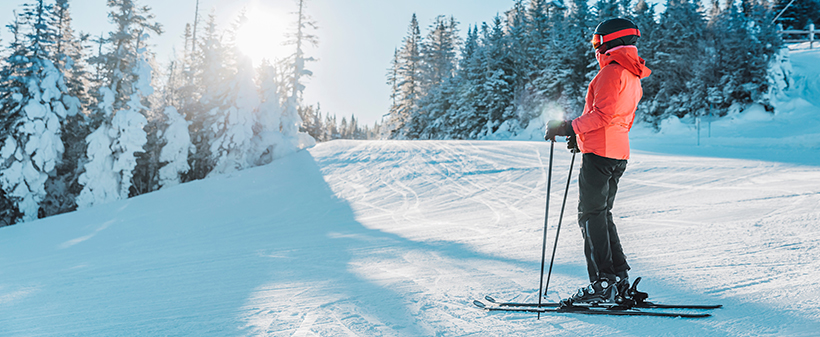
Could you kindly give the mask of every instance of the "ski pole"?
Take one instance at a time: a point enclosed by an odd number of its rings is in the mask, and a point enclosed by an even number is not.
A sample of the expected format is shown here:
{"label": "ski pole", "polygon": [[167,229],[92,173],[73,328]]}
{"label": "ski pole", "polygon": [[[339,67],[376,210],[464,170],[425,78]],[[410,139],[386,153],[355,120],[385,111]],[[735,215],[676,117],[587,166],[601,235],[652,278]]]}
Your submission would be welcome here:
{"label": "ski pole", "polygon": [[544,290],[544,294],[546,296],[549,285],[555,255],[562,222],[563,217],[569,188],[571,180],[571,174],[573,169],[576,152],[573,151],[570,168],[568,174],[567,183],[564,195],[557,228],[555,241],[551,258],[549,268],[547,279],[546,286]]}
{"label": "ski pole", "polygon": [[[546,205],[544,227],[543,241],[542,248],[541,271],[540,278],[538,300],[538,306],[540,309],[542,302],[542,294],[539,292],[543,289],[545,258],[546,245],[548,222],[549,206],[550,194],[552,171],[553,164],[554,146],[555,142],[554,139],[551,141],[550,152],[547,183]],[[538,318],[540,321],[540,312],[538,312]]]}

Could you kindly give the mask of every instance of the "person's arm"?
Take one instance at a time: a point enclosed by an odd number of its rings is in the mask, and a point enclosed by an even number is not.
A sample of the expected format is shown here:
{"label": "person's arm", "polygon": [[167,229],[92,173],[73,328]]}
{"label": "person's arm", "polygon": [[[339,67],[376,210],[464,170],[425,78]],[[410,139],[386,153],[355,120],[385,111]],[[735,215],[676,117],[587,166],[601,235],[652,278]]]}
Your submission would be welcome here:
{"label": "person's arm", "polygon": [[590,112],[582,115],[572,121],[572,125],[574,132],[578,134],[587,133],[607,126],[618,113],[617,107],[620,100],[622,85],[619,70],[614,66],[607,66],[602,69],[597,78],[594,88],[589,88],[594,91],[593,105]]}

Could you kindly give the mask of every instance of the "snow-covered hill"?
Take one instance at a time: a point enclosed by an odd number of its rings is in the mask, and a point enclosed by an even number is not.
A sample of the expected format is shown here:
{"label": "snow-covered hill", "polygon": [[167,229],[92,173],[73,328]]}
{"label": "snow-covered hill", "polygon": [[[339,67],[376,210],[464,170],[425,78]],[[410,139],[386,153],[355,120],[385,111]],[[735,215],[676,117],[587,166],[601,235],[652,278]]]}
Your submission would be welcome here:
{"label": "snow-covered hill", "polygon": [[[633,153],[613,211],[635,276],[643,276],[642,287],[658,302],[723,303],[711,318],[696,320],[631,317],[543,316],[539,321],[531,314],[485,313],[470,302],[487,294],[503,299],[533,301],[538,291],[549,143],[541,141],[429,141],[329,142],[259,167],[39,221],[0,228],[0,336],[223,336],[246,335],[299,336],[555,335],[559,336],[686,335],[709,336],[816,335],[820,328],[820,220],[819,113],[813,93],[818,87],[817,52],[802,51],[791,54],[797,76],[793,88],[781,98],[777,116],[748,111],[712,125],[712,136],[697,146],[694,132],[686,125],[671,126],[660,135],[636,129]],[[581,236],[574,221],[577,196],[577,160],[548,297],[554,301],[586,283]],[[553,240],[571,156],[559,143],[556,147],[548,241]]]}
{"label": "snow-covered hill", "polygon": [[[537,292],[549,145],[544,142],[364,142],[336,141],[278,160],[272,164],[107,205],[0,230],[0,335],[364,335],[658,335],[755,335],[814,334],[820,326],[818,244],[820,240],[820,171],[817,167],[744,160],[634,153],[615,208],[623,240],[636,276],[644,276],[643,286],[658,301],[724,303],[713,318],[699,320],[549,316],[538,321],[530,314],[488,314],[473,307],[469,302],[486,294],[513,300],[534,300]],[[582,244],[570,203],[560,240],[550,297],[557,300],[585,283]],[[570,155],[561,149],[556,152],[552,210],[559,208]],[[550,238],[554,237],[558,211],[551,212]],[[569,200],[577,200],[574,177]]]}

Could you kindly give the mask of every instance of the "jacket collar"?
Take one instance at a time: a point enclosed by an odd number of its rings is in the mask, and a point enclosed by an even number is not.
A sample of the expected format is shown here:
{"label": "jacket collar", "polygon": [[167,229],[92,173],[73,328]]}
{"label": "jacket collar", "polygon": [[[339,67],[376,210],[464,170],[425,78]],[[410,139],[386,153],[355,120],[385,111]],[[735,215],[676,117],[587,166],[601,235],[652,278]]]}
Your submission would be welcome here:
{"label": "jacket collar", "polygon": [[639,57],[638,54],[637,47],[632,45],[623,45],[610,49],[603,53],[596,51],[596,57],[602,70],[606,66],[612,63],[617,63],[636,76],[640,78],[644,78],[650,75],[651,71],[645,64],[645,60]]}

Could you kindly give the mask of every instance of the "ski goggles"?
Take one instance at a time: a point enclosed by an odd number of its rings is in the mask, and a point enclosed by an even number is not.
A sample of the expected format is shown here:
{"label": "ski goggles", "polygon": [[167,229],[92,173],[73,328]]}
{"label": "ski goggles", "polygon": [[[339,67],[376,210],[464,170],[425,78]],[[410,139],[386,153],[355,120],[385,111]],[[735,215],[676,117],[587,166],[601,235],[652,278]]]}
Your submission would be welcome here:
{"label": "ski goggles", "polygon": [[639,29],[624,29],[608,34],[604,35],[600,34],[594,34],[591,42],[594,48],[597,49],[601,47],[604,43],[623,37],[632,35],[641,36]]}

